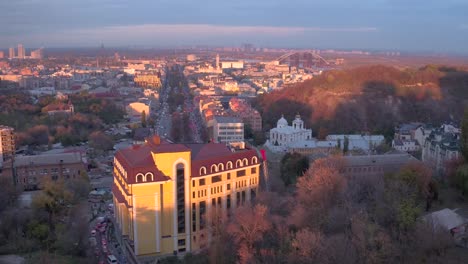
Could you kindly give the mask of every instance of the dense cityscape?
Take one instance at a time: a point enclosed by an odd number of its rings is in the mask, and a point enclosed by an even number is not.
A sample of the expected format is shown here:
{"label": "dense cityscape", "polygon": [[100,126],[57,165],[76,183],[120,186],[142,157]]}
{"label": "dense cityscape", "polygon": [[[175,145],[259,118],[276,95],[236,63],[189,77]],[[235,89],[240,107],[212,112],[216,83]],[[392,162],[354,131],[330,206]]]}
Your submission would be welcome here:
{"label": "dense cityscape", "polygon": [[[16,3],[0,3],[0,50],[0,264],[61,263],[179,264],[186,263],[319,263],[332,264],[421,263],[468,264],[468,51],[463,45],[468,27],[458,12],[468,5],[453,1],[444,6],[430,2],[424,8],[408,3],[366,3],[358,8],[342,3],[295,3],[295,10],[279,0],[269,5],[243,2],[201,6],[190,3],[149,3],[127,7],[125,0],[102,4],[87,1],[70,4],[21,0]],[[424,13],[438,21],[437,26],[417,14]],[[300,9],[330,12],[326,17],[320,12],[304,12]],[[438,9],[451,14],[450,19],[439,14]],[[408,25],[393,22],[399,19]]]}

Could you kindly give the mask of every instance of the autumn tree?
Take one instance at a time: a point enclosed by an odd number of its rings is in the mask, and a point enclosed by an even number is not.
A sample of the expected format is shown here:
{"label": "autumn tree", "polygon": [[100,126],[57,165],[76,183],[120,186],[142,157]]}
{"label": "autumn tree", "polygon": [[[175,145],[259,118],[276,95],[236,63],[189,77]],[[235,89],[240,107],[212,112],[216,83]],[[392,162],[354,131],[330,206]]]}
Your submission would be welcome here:
{"label": "autumn tree", "polygon": [[317,228],[322,226],[325,220],[326,212],[342,197],[343,191],[346,187],[346,180],[340,172],[343,162],[340,157],[330,157],[316,160],[303,176],[299,178],[296,185],[297,191],[297,203],[290,219],[293,225],[313,228]]}
{"label": "autumn tree", "polygon": [[272,227],[268,217],[268,208],[264,205],[258,204],[256,205],[248,205],[237,209],[234,214],[233,221],[228,226],[228,232],[233,238],[238,247],[238,255],[241,263],[249,263],[254,262],[255,254],[255,244],[263,239],[263,235]]}
{"label": "autumn tree", "polygon": [[96,131],[92,133],[91,133],[89,137],[89,145],[97,150],[102,151],[107,151],[112,149],[114,145],[113,139],[104,133],[100,131]]}

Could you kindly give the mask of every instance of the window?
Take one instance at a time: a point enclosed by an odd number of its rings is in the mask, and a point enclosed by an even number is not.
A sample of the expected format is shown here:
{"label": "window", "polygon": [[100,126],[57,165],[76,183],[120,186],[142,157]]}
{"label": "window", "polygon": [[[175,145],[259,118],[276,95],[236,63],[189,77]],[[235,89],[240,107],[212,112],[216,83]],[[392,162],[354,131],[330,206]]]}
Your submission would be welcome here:
{"label": "window", "polygon": [[195,192],[193,192],[192,198],[195,198]]}
{"label": "window", "polygon": [[240,192],[237,192],[236,195],[236,202],[238,208],[240,205],[241,200],[240,197]]}
{"label": "window", "polygon": [[195,183],[196,185],[195,181],[192,181],[192,187],[195,187]]}
{"label": "window", "polygon": [[227,195],[226,204],[227,202],[227,209],[230,209],[231,207],[231,195]]}
{"label": "window", "polygon": [[256,168],[254,167],[255,168],[251,168],[251,174],[255,174],[256,172]]}
{"label": "window", "polygon": [[231,188],[230,184],[227,184],[227,190],[230,190]]}
{"label": "window", "polygon": [[244,170],[240,170],[238,171],[237,172],[237,177],[242,177],[246,175],[246,171]]}
{"label": "window", "polygon": [[216,183],[221,181],[222,180],[221,175],[215,175],[217,176],[212,176],[211,179],[211,183]]}
{"label": "window", "polygon": [[246,195],[245,191],[242,191],[242,205],[244,205],[246,199]]}
{"label": "window", "polygon": [[227,180],[230,180],[231,178],[231,173],[228,173],[227,176]]}
{"label": "window", "polygon": [[179,239],[178,242],[178,246],[185,246],[185,239]]}
{"label": "window", "polygon": [[200,179],[199,182],[199,186],[204,186],[205,184],[205,179]]}
{"label": "window", "polygon": [[206,207],[206,203],[207,202],[203,201],[199,203],[200,219],[200,224],[199,226],[200,230],[204,229],[205,225],[205,221]]}

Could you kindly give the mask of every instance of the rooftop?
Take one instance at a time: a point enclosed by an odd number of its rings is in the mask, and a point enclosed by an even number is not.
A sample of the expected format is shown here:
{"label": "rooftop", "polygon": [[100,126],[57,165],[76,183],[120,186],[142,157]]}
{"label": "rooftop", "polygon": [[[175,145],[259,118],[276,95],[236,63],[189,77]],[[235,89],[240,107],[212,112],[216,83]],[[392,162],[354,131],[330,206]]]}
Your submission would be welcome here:
{"label": "rooftop", "polygon": [[215,119],[217,123],[242,123],[241,119],[237,118],[238,117],[222,116],[215,116],[214,119]]}
{"label": "rooftop", "polygon": [[16,156],[14,163],[16,167],[34,165],[53,165],[62,163],[63,164],[67,164],[80,163],[82,162],[82,158],[79,152],[71,152],[73,153],[50,154],[46,154],[31,156]]}

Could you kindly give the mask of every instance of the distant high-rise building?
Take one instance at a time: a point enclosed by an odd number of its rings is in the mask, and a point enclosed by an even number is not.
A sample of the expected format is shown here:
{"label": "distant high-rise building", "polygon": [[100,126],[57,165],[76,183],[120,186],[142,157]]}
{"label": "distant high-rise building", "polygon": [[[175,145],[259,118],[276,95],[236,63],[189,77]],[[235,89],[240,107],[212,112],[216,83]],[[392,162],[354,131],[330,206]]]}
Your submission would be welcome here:
{"label": "distant high-rise building", "polygon": [[22,44],[18,44],[18,58],[23,59],[25,58],[25,50],[23,45]]}
{"label": "distant high-rise building", "polygon": [[0,125],[0,168],[4,167],[3,166],[3,162],[12,159],[15,153],[16,148],[15,145],[15,140],[14,129],[10,127]]}
{"label": "distant high-rise building", "polygon": [[15,57],[15,49],[12,47],[10,47],[9,50],[9,57],[10,59]]}
{"label": "distant high-rise building", "polygon": [[219,59],[219,54],[217,54],[216,57],[216,69],[219,69],[220,64]]}
{"label": "distant high-rise building", "polygon": [[43,48],[38,48],[40,49],[34,50],[31,52],[31,58],[36,59],[42,59],[43,57]]}
{"label": "distant high-rise building", "polygon": [[0,51],[0,59],[4,58],[4,52],[2,51]]}
{"label": "distant high-rise building", "polygon": [[254,45],[252,44],[245,43],[247,44],[243,44],[243,51],[246,52],[251,52],[255,51]]}

